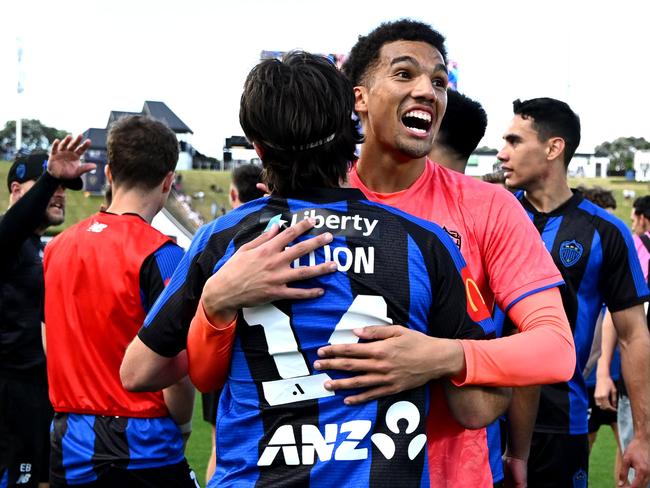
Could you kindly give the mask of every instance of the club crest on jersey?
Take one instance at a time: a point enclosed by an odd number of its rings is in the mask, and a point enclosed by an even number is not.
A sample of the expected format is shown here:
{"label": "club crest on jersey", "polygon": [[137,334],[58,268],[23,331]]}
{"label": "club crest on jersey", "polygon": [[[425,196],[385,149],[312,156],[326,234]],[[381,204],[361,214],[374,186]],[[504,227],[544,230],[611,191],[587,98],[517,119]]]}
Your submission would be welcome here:
{"label": "club crest on jersey", "polygon": [[455,230],[450,230],[443,226],[443,230],[449,235],[460,251],[462,243],[462,238],[459,232]]}
{"label": "club crest on jersey", "polygon": [[584,249],[582,245],[574,239],[570,241],[563,241],[560,245],[559,250],[559,254],[560,260],[565,267],[570,267],[576,264],[580,259],[583,254]]}

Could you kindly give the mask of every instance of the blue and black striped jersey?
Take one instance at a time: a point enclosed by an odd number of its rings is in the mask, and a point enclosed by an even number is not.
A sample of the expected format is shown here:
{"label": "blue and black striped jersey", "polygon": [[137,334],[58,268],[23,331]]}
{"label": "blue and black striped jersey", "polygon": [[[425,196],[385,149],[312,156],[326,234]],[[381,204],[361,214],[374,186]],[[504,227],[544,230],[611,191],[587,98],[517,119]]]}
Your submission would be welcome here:
{"label": "blue and black striped jersey", "polygon": [[365,199],[357,189],[331,189],[312,192],[308,198],[266,198],[251,202],[200,230],[160,300],[154,306],[138,336],[151,348],[170,356],[183,349],[190,320],[193,316],[205,281],[242,245],[259,235],[273,222],[287,225],[312,216],[317,222],[311,233],[333,232],[334,240],[328,245],[294,262],[293,267],[335,261],[340,271],[293,286],[323,286],[326,294],[315,300],[279,302],[240,310],[229,376],[220,400],[217,424],[217,472],[208,486],[428,486],[425,420],[428,408],[428,396],[424,387],[357,406],[346,406],[341,395],[324,390],[323,383],[341,373],[314,371],[313,366],[318,348],[329,343],[344,343],[358,341],[351,329],[368,325],[401,324],[429,335],[450,338],[481,338],[493,335],[493,325],[466,271],[462,256],[445,231],[433,224]]}
{"label": "blue and black striped jersey", "polygon": [[517,196],[533,222],[564,279],[565,285],[560,287],[564,307],[574,336],[577,358],[576,370],[570,382],[543,386],[536,428],[538,432],[581,434],[587,433],[587,391],[582,373],[588,359],[593,339],[596,322],[604,302],[612,313],[648,301],[649,291],[643,276],[630,231],[621,220],[583,198],[580,193],[574,191],[573,197],[551,213],[539,213],[520,191]]}

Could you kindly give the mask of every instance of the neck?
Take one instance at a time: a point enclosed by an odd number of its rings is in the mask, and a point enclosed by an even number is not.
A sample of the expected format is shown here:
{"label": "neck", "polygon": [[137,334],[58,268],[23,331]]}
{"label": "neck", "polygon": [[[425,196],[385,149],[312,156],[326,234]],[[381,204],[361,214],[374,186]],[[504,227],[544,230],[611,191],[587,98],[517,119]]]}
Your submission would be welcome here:
{"label": "neck", "polygon": [[367,142],[362,146],[361,156],[357,164],[357,172],[362,182],[372,191],[383,193],[392,193],[404,190],[410,187],[423,173],[426,165],[426,156],[415,159],[402,155],[397,155],[377,147],[369,146]]}
{"label": "neck", "polygon": [[108,212],[118,214],[132,213],[140,216],[149,223],[151,223],[156,214],[161,210],[164,205],[165,200],[158,187],[150,191],[137,188],[122,189],[113,187],[113,194],[111,204],[106,210]]}
{"label": "neck", "polygon": [[573,194],[568,184],[566,172],[562,166],[562,171],[557,171],[553,172],[526,188],[525,195],[526,199],[539,211],[545,213],[551,212],[559,207],[571,198]]}

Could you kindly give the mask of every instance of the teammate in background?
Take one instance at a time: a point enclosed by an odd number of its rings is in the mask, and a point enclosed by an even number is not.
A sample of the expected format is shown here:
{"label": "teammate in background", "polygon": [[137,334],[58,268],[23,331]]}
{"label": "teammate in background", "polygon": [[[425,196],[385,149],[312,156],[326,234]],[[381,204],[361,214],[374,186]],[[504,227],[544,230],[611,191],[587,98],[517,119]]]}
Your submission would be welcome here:
{"label": "teammate in background", "polygon": [[[620,443],[623,450],[629,445],[638,429],[636,421],[633,422],[633,412],[625,381],[619,379],[618,388],[610,381],[604,378],[600,402],[603,409],[617,409],[617,425]],[[633,203],[633,208],[631,212],[631,220],[633,240],[645,280],[648,282],[648,263],[650,259],[650,206],[650,196],[644,196],[636,199]],[[602,339],[602,353],[598,366],[606,370],[613,359],[613,355],[617,344],[617,332],[612,324],[605,322],[603,326]],[[646,322],[649,317],[650,311],[646,310]],[[633,478],[634,473],[630,472],[629,478]]]}
{"label": "teammate in background", "polygon": [[[575,350],[557,287],[563,281],[541,242],[528,242],[534,229],[509,192],[439,166],[427,158],[444,114],[447,102],[447,75],[444,37],[429,26],[415,21],[403,20],[382,25],[356,43],[343,69],[354,85],[356,105],[365,136],[360,158],[349,178],[351,185],[361,189],[369,199],[388,204],[443,226],[460,248],[488,308],[497,304],[523,333],[495,340],[444,342],[402,327],[366,328],[358,333],[360,337],[374,342],[345,346],[329,346],[320,352],[319,368],[360,372],[353,378],[332,381],[329,386],[335,390],[346,388],[367,388],[364,392],[347,398],[353,403],[405,390],[439,377],[452,377],[457,384],[478,384],[523,386],[560,381],[570,378],[575,365]],[[485,430],[467,431],[443,413],[445,407],[438,392],[434,392],[432,403],[436,415],[428,417],[431,485],[445,487],[487,487],[503,477],[499,463],[490,470]],[[505,459],[507,475],[524,484],[529,443],[525,429],[511,433]],[[514,390],[513,404],[521,403],[523,396],[530,403],[527,392]],[[514,242],[526,242],[527,246],[512,247]],[[451,459],[461,459],[460,463],[447,462]]]}
{"label": "teammate in background", "polygon": [[229,191],[229,202],[232,209],[236,209],[243,204],[264,196],[263,192],[255,186],[262,181],[262,170],[261,166],[253,164],[246,164],[236,167],[232,172],[232,179]]}
{"label": "teammate in background", "polygon": [[[111,125],[107,141],[108,163],[106,172],[112,191],[112,199],[108,208],[74,225],[59,235],[46,247],[44,260],[46,336],[48,340],[48,373],[51,401],[55,411],[51,440],[51,483],[53,487],[103,487],[138,486],[193,487],[197,485],[184,457],[182,436],[191,429],[194,389],[188,378],[160,393],[130,393],[124,390],[119,380],[119,367],[126,347],[136,334],[145,315],[165,286],[184,252],[168,238],[150,226],[151,221],[164,205],[171,189],[178,152],[176,135],[162,123],[144,116],[128,116]],[[52,152],[54,157],[59,150],[55,142]]]}
{"label": "teammate in background", "polygon": [[[612,428],[617,444],[614,468],[614,479],[618,474],[622,460],[622,452],[617,429],[616,400],[617,391],[615,385],[620,379],[620,350],[616,349],[610,365],[610,361],[606,354],[601,354],[603,322],[611,323],[611,315],[604,306],[597,321],[591,350],[583,374],[587,388],[588,402],[588,440],[590,454],[596,440],[599,428],[603,425],[608,425]],[[588,200],[604,209],[612,215],[615,211],[617,204],[612,192],[597,186],[590,188],[580,186],[575,188]],[[604,402],[607,406],[611,400],[613,406],[600,407]]]}
{"label": "teammate in background", "polygon": [[[217,471],[209,486],[243,486],[279,482],[294,486],[306,486],[310,483],[347,486],[428,486],[425,425],[427,400],[424,387],[364,405],[346,406],[342,395],[335,395],[323,387],[331,376],[313,371],[309,366],[317,357],[316,351],[323,344],[357,342],[351,329],[367,324],[403,323],[424,333],[446,338],[481,337],[491,333],[492,322],[454,244],[441,228],[398,211],[366,201],[359,190],[339,188],[349,171],[359,137],[352,115],[354,100],[350,83],[330,62],[318,55],[295,52],[282,60],[265,60],[249,73],[241,100],[239,121],[261,158],[271,197],[250,203],[204,228],[181,266],[171,282],[180,285],[165,293],[146,333],[149,337],[162,336],[184,316],[175,304],[191,301],[193,290],[205,290],[187,343],[191,379],[201,389],[217,386],[231,369],[220,402]],[[220,289],[232,286],[226,274],[204,275],[201,270],[217,270],[231,248],[241,246],[275,224],[293,222],[311,215],[319,221],[317,234],[329,229],[333,239],[324,249],[294,264],[295,268],[310,262],[334,261],[340,272],[314,282],[326,291],[321,298],[311,301],[279,301],[256,307],[221,302]],[[475,388],[459,389],[446,382],[449,401],[456,415],[482,426],[506,408],[508,396]],[[220,348],[218,326],[236,322],[237,338],[231,365],[221,365],[212,348]],[[321,461],[315,464],[315,450]]]}
{"label": "teammate in background", "polygon": [[[229,202],[232,209],[236,209],[243,204],[264,196],[264,193],[255,186],[262,181],[262,169],[259,165],[251,164],[246,164],[237,167],[232,171],[231,178],[231,183],[229,191]],[[209,393],[202,393],[202,403],[203,419],[207,422],[211,424],[211,441],[212,443],[211,452],[206,471],[206,480],[212,479],[216,465],[216,425],[217,411],[221,390],[217,390]]]}
{"label": "teammate in background", "polygon": [[529,461],[528,478],[530,487],[586,486],[588,469],[587,412],[587,393],[582,374],[593,340],[595,325],[603,303],[607,305],[620,340],[623,376],[630,393],[636,435],[625,451],[618,481],[623,483],[631,466],[637,471],[633,487],[645,486],[650,478],[650,425],[648,421],[650,402],[650,336],[646,327],[643,305],[649,296],[630,233],[623,222],[570,189],[567,180],[567,167],[580,141],[580,120],[566,103],[548,97],[513,103],[515,115],[504,136],[505,145],[498,155],[503,164],[507,186],[524,189],[516,195],[541,235],[543,241],[563,275],[565,286],[561,288],[564,306],[572,328],[576,345],[577,367],[570,382],[543,386]]}
{"label": "teammate in background", "polygon": [[89,145],[90,141],[81,142],[81,135],[73,141],[69,136],[60,144],[60,150],[49,159],[46,152],[38,152],[17,156],[8,173],[9,209],[0,222],[0,487],[47,487],[49,472],[49,428],[53,413],[48,397],[48,387],[41,329],[43,314],[43,276],[41,236],[48,227],[64,222],[65,206],[65,188],[80,190],[82,186],[80,175],[94,168],[93,164],[79,164],[78,157]]}
{"label": "teammate in background", "polygon": [[434,140],[433,146],[429,154],[429,159],[449,169],[464,173],[470,156],[484,135],[487,125],[487,115],[479,102],[475,101],[464,95],[454,90],[447,90],[447,106],[438,132]]}

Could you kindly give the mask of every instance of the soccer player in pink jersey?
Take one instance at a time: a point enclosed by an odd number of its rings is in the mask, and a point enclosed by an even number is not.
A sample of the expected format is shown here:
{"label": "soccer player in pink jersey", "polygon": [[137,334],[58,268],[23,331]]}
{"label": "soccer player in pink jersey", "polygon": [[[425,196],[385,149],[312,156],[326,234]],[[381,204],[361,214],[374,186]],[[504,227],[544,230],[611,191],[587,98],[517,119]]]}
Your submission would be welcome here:
{"label": "soccer player in pink jersey", "polygon": [[[425,24],[405,20],[382,25],[356,44],[343,68],[355,86],[356,108],[366,137],[359,161],[349,176],[350,184],[359,188],[371,199],[394,206],[443,226],[459,246],[476,280],[475,285],[490,308],[496,303],[524,333],[480,344],[475,341],[440,341],[413,334],[402,327],[368,328],[358,331],[358,336],[374,342],[324,348],[315,367],[360,372],[356,377],[330,382],[331,389],[366,388],[364,392],[347,398],[353,403],[404,390],[441,376],[451,376],[459,384],[478,384],[526,386],[565,380],[571,376],[575,363],[575,351],[557,287],[563,281],[541,242],[534,242],[534,229],[511,194],[497,186],[486,184],[439,166],[427,158],[446,107],[448,82],[444,38]],[[434,395],[429,425],[430,477],[435,486],[491,486],[484,431],[465,431],[443,414],[444,405]],[[523,437],[513,437],[506,463],[510,473],[522,482],[527,454],[529,429],[522,429]],[[558,360],[549,365],[548,359],[551,355]]]}

